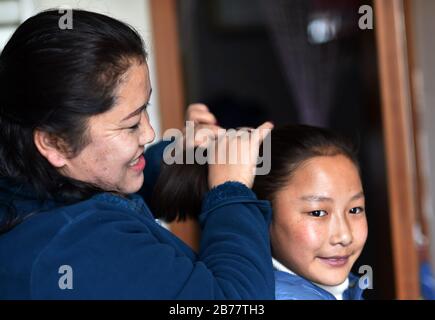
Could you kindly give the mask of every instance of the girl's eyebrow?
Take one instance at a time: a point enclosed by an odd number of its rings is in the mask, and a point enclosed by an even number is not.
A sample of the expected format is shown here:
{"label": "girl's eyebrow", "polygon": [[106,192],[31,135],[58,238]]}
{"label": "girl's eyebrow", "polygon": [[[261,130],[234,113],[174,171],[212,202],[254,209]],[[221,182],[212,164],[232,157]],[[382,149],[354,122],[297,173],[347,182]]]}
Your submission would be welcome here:
{"label": "girl's eyebrow", "polygon": [[[332,198],[318,195],[308,195],[300,197],[300,200],[312,202],[332,202],[334,201]],[[360,191],[360,192],[350,198],[350,201],[354,201],[364,197],[364,195],[363,191]]]}
{"label": "girl's eyebrow", "polygon": [[308,195],[300,197],[300,200],[312,202],[325,202],[325,201],[329,202],[333,202],[333,199],[329,197],[322,196],[316,195]]}
{"label": "girl's eyebrow", "polygon": [[364,193],[365,192],[361,191],[360,192],[353,196],[350,200],[351,201],[357,200],[361,198],[364,198]]}

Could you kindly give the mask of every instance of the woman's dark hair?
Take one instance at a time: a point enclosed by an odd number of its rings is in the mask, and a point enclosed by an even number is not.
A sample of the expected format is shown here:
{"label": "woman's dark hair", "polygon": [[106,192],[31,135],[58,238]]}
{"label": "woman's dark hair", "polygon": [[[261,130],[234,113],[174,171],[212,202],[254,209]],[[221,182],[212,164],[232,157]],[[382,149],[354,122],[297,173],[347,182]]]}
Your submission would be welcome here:
{"label": "woman's dark hair", "polygon": [[1,53],[0,58],[0,178],[5,178],[18,185],[26,183],[30,184],[41,199],[49,197],[61,199],[65,202],[76,202],[87,198],[101,191],[98,187],[63,176],[40,154],[34,143],[34,130],[38,129],[60,139],[69,156],[77,155],[90,141],[87,132],[87,121],[90,117],[110,110],[116,104],[116,90],[123,76],[133,63],[145,63],[147,56],[142,39],[133,28],[122,22],[101,14],[80,10],[72,10],[72,29],[61,29],[59,22],[62,15],[55,9],[42,12],[30,18],[19,26]]}
{"label": "woman's dark hair", "polygon": [[[272,201],[275,194],[287,184],[298,167],[306,161],[314,157],[342,155],[351,160],[359,170],[356,148],[349,140],[329,130],[305,125],[288,125],[272,129],[271,134],[271,171],[266,175],[259,175],[255,177],[253,189],[259,199]],[[152,206],[157,217],[169,222],[176,219],[184,220],[188,217],[196,218],[200,212],[202,199],[208,190],[207,177],[207,166],[195,164],[187,165],[176,164],[172,165],[162,164],[162,169],[153,193]]]}

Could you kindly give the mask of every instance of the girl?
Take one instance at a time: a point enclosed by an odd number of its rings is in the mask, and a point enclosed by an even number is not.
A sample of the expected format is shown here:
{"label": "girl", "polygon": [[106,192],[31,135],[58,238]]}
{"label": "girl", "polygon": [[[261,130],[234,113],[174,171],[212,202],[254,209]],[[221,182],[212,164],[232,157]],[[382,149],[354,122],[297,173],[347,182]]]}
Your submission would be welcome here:
{"label": "girl", "polygon": [[[273,215],[270,231],[273,262],[275,269],[276,299],[362,299],[362,290],[358,287],[357,278],[349,272],[362,250],[367,236],[367,223],[365,213],[364,195],[356,155],[353,147],[341,137],[325,129],[299,125],[276,128],[271,132],[271,169],[269,174],[256,177],[253,189],[260,199],[267,199],[272,203]],[[165,203],[157,211],[162,216],[171,220],[177,218],[182,219],[189,213],[198,211],[198,199],[207,188],[205,167],[186,166],[172,167],[165,166],[157,184],[154,195],[159,203]],[[188,180],[192,181],[200,192],[195,194],[192,190],[185,194],[183,184]],[[169,174],[179,176],[177,181],[165,180]]]}
{"label": "girl", "polygon": [[[209,166],[208,191],[201,212],[203,239],[198,255],[157,223],[141,197],[135,194],[143,185],[145,162],[143,154],[145,146],[155,138],[146,110],[151,93],[146,54],[141,37],[131,27],[110,17],[86,11],[73,10],[74,28],[65,30],[59,28],[60,15],[57,10],[48,10],[28,19],[15,32],[0,56],[0,299],[271,299],[274,295],[273,269],[271,264],[268,231],[270,208],[267,202],[258,200],[252,190],[254,162]],[[265,133],[261,130],[272,126],[266,123],[259,128],[249,145],[244,141],[240,142],[255,155]],[[204,109],[200,116],[191,119],[210,124],[212,116]],[[222,140],[231,149],[239,144],[238,139],[229,137]]]}

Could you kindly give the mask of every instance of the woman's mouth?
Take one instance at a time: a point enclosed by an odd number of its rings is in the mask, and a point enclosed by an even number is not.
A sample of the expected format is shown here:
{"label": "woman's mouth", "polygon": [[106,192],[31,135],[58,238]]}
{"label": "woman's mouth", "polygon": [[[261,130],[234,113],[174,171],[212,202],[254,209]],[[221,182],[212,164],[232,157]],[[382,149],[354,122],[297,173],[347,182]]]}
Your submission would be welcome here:
{"label": "woman's mouth", "polygon": [[129,164],[129,167],[133,170],[137,172],[140,172],[144,170],[146,162],[145,161],[144,155],[142,155],[135,160]]}
{"label": "woman's mouth", "polygon": [[349,260],[349,256],[333,256],[331,257],[318,257],[322,262],[332,267],[341,267],[345,266],[348,262]]}

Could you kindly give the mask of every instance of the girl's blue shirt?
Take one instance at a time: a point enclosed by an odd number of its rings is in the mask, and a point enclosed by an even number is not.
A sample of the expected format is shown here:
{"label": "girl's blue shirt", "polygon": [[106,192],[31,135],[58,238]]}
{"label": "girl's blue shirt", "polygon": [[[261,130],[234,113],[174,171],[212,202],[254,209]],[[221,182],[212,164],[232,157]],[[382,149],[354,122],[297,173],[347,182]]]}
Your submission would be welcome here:
{"label": "girl's blue shirt", "polygon": [[[337,300],[331,293],[316,285],[310,281],[298,275],[286,272],[275,270],[275,295],[277,300]],[[359,285],[359,278],[351,273],[349,276],[349,288],[343,292],[343,300],[363,300],[362,294],[363,292]]]}

